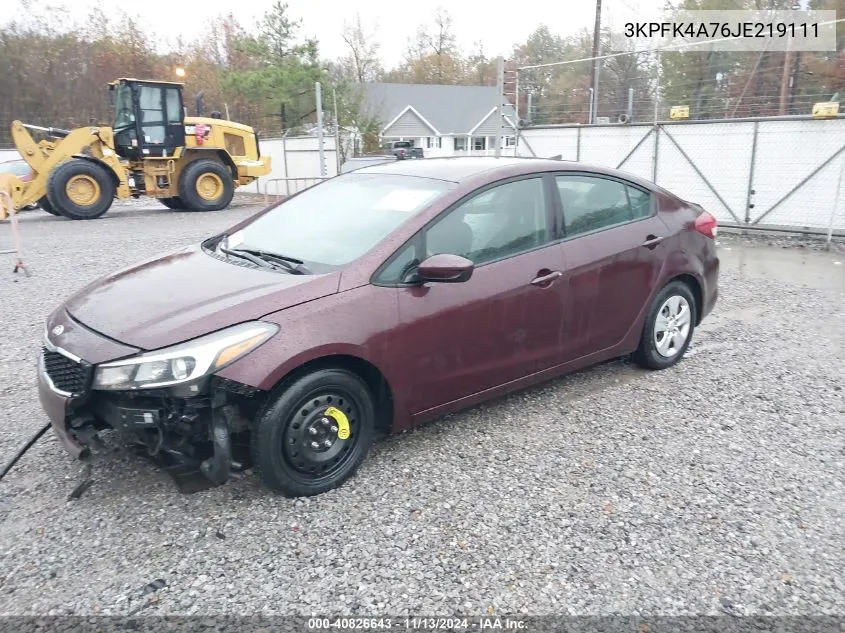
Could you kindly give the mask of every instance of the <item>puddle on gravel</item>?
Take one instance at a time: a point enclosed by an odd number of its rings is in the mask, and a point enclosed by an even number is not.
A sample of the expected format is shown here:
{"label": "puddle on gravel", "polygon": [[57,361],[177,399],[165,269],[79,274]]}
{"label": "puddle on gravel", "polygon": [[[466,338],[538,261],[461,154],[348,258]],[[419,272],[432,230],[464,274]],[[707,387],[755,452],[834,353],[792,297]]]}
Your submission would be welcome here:
{"label": "puddle on gravel", "polygon": [[731,245],[719,246],[718,251],[722,270],[734,272],[742,279],[762,278],[785,281],[797,285],[804,285],[820,289],[829,289],[845,291],[845,254],[825,251],[814,251],[790,248],[779,248],[764,246]]}
{"label": "puddle on gravel", "polygon": [[[823,290],[845,291],[845,254],[841,253],[765,246],[727,244],[717,247],[722,272],[729,272],[744,280],[767,279],[795,286],[805,286]],[[726,311],[723,303],[719,303],[716,308],[696,329],[696,336],[687,353],[688,358],[700,353],[711,353],[730,348],[731,343],[712,340],[716,332],[737,323],[761,323],[769,310],[765,297],[760,297],[760,303]]]}

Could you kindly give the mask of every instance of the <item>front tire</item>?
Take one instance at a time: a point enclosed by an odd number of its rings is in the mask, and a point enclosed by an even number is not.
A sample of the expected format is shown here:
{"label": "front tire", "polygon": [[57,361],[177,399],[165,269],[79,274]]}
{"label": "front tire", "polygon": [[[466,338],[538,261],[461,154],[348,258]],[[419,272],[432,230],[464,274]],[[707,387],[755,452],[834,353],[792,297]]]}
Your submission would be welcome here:
{"label": "front tire", "polygon": [[179,197],[184,202],[187,209],[194,211],[214,211],[224,209],[231,203],[234,193],[234,185],[231,172],[228,167],[217,161],[209,159],[200,159],[192,162],[185,167],[180,176],[179,183]]}
{"label": "front tire", "polygon": [[673,281],[666,285],[655,297],[645,322],[639,347],[635,354],[635,360],[640,366],[650,369],[659,370],[668,368],[679,362],[685,353],[691,341],[697,320],[697,306],[692,292],[686,284],[680,281]]}
{"label": "front tire", "polygon": [[99,218],[109,210],[115,196],[115,184],[105,167],[85,159],[71,159],[56,166],[48,178],[47,197],[50,205],[57,213],[74,220],[86,220]]}
{"label": "front tire", "polygon": [[61,215],[53,208],[48,199],[46,195],[38,201],[37,206],[52,215],[57,216]]}
{"label": "front tire", "polygon": [[183,210],[187,207],[179,196],[172,197],[160,198],[159,197],[158,201],[168,208],[174,210]]}
{"label": "front tire", "polygon": [[372,441],[375,424],[375,408],[370,390],[357,375],[342,369],[322,369],[282,384],[258,414],[252,436],[252,449],[254,466],[265,487],[289,497],[313,496],[338,487],[352,476],[365,457]]}

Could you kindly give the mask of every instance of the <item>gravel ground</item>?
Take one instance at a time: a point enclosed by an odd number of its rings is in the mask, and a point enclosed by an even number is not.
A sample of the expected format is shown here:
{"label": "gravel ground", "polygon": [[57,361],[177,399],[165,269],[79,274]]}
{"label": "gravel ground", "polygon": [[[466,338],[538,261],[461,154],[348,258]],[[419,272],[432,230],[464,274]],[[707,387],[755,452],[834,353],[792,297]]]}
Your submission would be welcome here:
{"label": "gravel ground", "polygon": [[[340,489],[310,500],[289,500],[266,493],[249,473],[216,490],[181,496],[169,478],[144,461],[119,452],[94,465],[94,485],[78,500],[66,500],[84,472],[48,433],[0,484],[0,614],[232,613],[345,614],[845,614],[845,360],[842,325],[845,314],[845,269],[841,253],[777,251],[794,266],[748,266],[773,249],[726,235],[720,301],[715,313],[698,332],[687,359],[671,370],[652,374],[615,361],[482,406],[378,443],[356,476]],[[34,211],[20,222],[31,278],[11,274],[11,262],[0,258],[0,284],[5,332],[0,350],[0,455],[9,456],[44,423],[34,385],[34,368],[44,316],[68,294],[98,276],[156,251],[166,251],[233,223],[257,209],[243,206],[215,214],[176,213],[147,206],[117,207],[97,222],[71,222]],[[167,585],[145,596],[143,586],[158,578]],[[8,225],[0,226],[0,251],[9,244]]]}

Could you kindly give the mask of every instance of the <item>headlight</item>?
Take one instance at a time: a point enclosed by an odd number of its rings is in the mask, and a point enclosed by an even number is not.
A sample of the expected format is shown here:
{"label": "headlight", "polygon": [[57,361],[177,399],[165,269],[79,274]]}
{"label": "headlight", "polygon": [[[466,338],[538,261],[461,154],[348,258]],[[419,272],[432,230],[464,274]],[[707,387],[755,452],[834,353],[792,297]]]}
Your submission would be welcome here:
{"label": "headlight", "polygon": [[231,327],[175,346],[142,354],[128,359],[101,364],[96,369],[93,384],[93,389],[106,390],[126,390],[162,387],[189,382],[219,370],[250,352],[265,342],[278,331],[278,325],[262,322],[251,322]]}

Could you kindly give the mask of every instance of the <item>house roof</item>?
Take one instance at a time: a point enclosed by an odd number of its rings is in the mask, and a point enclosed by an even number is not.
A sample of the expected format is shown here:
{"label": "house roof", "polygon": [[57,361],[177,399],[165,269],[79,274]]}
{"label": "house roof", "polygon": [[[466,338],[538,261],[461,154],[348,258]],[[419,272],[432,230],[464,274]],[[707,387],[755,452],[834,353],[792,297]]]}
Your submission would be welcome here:
{"label": "house roof", "polygon": [[[468,134],[488,117],[496,105],[496,87],[481,86],[381,83],[363,84],[365,102],[370,114],[378,118],[384,129],[411,106],[421,118],[442,135],[457,134]],[[515,117],[514,107],[506,99],[502,114],[509,119],[508,123],[512,123]]]}

